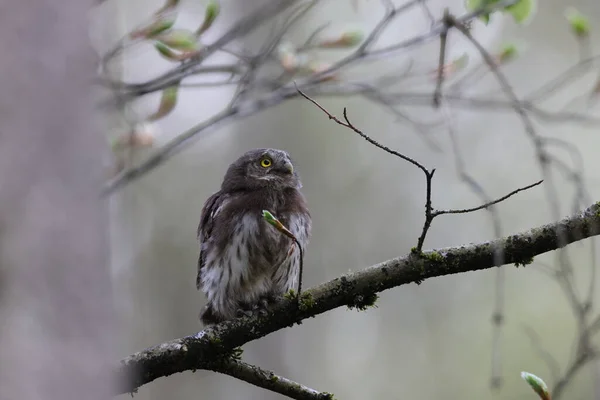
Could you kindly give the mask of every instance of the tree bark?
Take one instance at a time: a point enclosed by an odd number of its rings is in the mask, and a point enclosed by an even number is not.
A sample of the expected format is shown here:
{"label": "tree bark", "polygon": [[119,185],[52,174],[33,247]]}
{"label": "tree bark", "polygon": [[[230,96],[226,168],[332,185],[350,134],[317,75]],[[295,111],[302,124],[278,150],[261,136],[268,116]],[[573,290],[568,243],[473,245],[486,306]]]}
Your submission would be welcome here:
{"label": "tree bark", "polygon": [[107,207],[99,195],[102,182],[102,138],[95,126],[91,85],[96,59],[88,42],[88,11],[92,1],[67,0],[58,2],[25,0],[16,2],[4,2],[0,7],[0,88],[0,291],[0,399],[35,400],[107,399],[112,392],[107,367],[115,358],[110,335],[113,327],[112,300],[108,259]]}

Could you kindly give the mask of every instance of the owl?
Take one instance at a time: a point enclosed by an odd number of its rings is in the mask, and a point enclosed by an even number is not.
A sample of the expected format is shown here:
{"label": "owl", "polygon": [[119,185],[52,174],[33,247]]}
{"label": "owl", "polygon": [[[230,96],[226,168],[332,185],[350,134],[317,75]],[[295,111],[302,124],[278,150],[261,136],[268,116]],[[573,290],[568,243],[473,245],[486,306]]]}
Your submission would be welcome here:
{"label": "owl", "polygon": [[246,315],[265,314],[278,297],[298,286],[300,262],[300,252],[293,241],[263,219],[262,210],[268,210],[276,217],[293,233],[304,253],[311,235],[312,222],[305,198],[300,191],[302,184],[288,153],[278,149],[255,149],[247,152],[230,165],[223,179],[220,190],[207,199],[202,209],[197,234],[200,247],[196,284],[198,290],[202,290],[209,301],[198,316],[205,326]]}

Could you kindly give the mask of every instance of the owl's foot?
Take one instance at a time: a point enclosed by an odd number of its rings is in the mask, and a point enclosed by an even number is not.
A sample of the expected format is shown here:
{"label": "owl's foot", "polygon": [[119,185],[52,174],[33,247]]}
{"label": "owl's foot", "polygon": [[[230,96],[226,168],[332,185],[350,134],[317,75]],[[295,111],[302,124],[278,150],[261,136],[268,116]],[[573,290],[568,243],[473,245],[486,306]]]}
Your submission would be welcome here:
{"label": "owl's foot", "polygon": [[272,305],[280,301],[281,297],[272,293],[265,295],[261,298],[262,303],[263,302],[265,302],[265,304]]}
{"label": "owl's foot", "polygon": [[250,317],[258,315],[259,316],[264,316],[268,315],[268,312],[270,304],[267,299],[261,298],[256,304],[248,305],[244,305],[239,308],[236,312],[236,317],[240,318],[243,317]]}
{"label": "owl's foot", "polygon": [[258,303],[253,306],[253,311],[257,314],[261,316],[265,316],[268,315],[269,306],[270,306],[269,302],[265,299],[261,298]]}
{"label": "owl's foot", "polygon": [[240,308],[236,310],[236,318],[248,317],[252,317],[254,314],[255,313],[251,310],[248,310]]}

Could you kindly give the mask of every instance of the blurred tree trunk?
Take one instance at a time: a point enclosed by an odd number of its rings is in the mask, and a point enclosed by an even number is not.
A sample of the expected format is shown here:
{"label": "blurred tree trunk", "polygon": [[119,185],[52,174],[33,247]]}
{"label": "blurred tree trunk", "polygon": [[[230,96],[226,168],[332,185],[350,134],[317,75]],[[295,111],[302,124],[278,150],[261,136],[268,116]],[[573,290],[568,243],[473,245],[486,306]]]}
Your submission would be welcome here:
{"label": "blurred tree trunk", "polygon": [[94,127],[91,82],[94,72],[95,57],[89,46],[87,13],[92,1],[67,0],[59,2],[25,0],[0,4],[0,88],[0,297],[0,399],[34,400],[108,399],[110,395],[107,366],[115,360],[110,335],[113,321],[112,297],[108,262],[107,209],[99,195],[102,179],[102,137]]}

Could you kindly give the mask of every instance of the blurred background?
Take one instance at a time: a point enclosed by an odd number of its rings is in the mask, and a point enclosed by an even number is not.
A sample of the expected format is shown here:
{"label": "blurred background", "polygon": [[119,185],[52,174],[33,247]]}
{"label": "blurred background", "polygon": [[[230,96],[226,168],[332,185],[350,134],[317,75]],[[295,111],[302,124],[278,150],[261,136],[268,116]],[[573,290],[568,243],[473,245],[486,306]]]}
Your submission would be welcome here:
{"label": "blurred background", "polygon": [[[313,236],[305,258],[305,288],[408,252],[415,245],[423,224],[425,181],[420,170],[378,149],[332,121],[307,100],[295,98],[246,118],[232,118],[215,129],[202,132],[188,148],[110,196],[111,272],[119,321],[119,357],[202,329],[197,316],[206,299],[194,288],[198,250],[196,230],[203,201],[218,189],[228,165],[249,148],[270,147],[284,149],[292,155],[300,173],[313,218]],[[522,370],[533,372],[553,385],[552,370],[540,352],[539,344],[558,362],[558,380],[570,366],[577,337],[577,320],[560,284],[546,272],[557,265],[555,253],[537,257],[533,268],[503,268],[439,278],[382,292],[376,308],[363,312],[340,308],[245,345],[243,359],[341,399],[534,398],[534,394],[519,377]],[[433,205],[440,209],[473,207],[483,202],[459,174],[460,164],[492,199],[543,178],[531,139],[491,73],[478,80],[474,72],[463,79],[474,80],[462,94],[504,100],[504,106],[488,108],[450,102],[436,110],[426,100],[412,106],[410,98],[401,106],[413,123],[396,115],[393,109],[358,96],[315,96],[322,105],[339,116],[345,106],[353,123],[376,140],[436,170],[433,188]],[[541,2],[533,19],[524,25],[515,23],[511,17],[494,14],[488,26],[475,20],[471,33],[490,53],[497,53],[504,43],[515,43],[519,56],[501,69],[518,95],[524,96],[547,83],[599,47],[600,4],[591,0],[549,0]],[[539,186],[505,201],[496,208],[499,232],[489,211],[437,217],[424,244],[427,249],[479,242],[522,231],[556,219],[547,187]],[[535,119],[537,134],[558,140],[547,151],[572,169],[578,167],[590,199],[600,199],[598,125],[560,117]],[[235,85],[180,89],[176,108],[167,116],[144,127],[152,134],[153,146],[131,152],[128,162],[139,163],[174,137],[225,108],[235,93]],[[201,371],[173,375],[140,387],[136,399],[278,399],[283,397],[216,373]],[[326,22],[324,35],[332,37],[348,30],[370,32],[385,13],[382,4],[374,0],[328,0],[316,5],[285,36],[292,42],[300,42]],[[352,79],[367,80],[412,66],[416,77],[398,85],[400,92],[433,93],[440,47],[436,39],[348,71]],[[159,1],[104,1],[90,13],[90,36],[98,54],[109,52],[119,38],[148,19],[163,3]],[[112,78],[129,82],[144,82],[168,70],[173,64],[159,57],[149,44],[128,49],[110,65]],[[539,104],[551,112],[564,110],[598,116],[598,108],[586,99],[597,79],[597,66]],[[393,44],[428,31],[432,22],[424,8],[416,7],[398,17],[383,33],[377,46]],[[256,0],[221,0],[219,17],[204,37],[209,44],[241,18],[265,4]],[[600,279],[593,269],[590,239],[569,248],[576,292],[585,298],[591,281]],[[600,371],[593,361],[573,375],[563,396],[573,399],[600,399]],[[578,194],[572,176],[553,166],[551,170],[561,218],[586,205],[574,202]],[[468,57],[467,70],[483,63],[477,50],[455,30],[448,35],[447,60]],[[176,26],[194,30],[203,19],[207,2],[200,0],[181,0]],[[591,21],[590,43],[579,44],[564,15],[567,7],[575,7]],[[157,110],[160,92],[138,98],[128,110],[133,120]],[[466,12],[462,0],[422,2],[437,21],[446,7],[458,17]],[[130,128],[121,108],[106,114],[107,137]],[[270,36],[267,28],[237,41],[238,48],[256,49]],[[496,309],[505,317],[501,332],[494,328],[491,318]],[[348,52],[341,49],[324,55],[335,60]],[[107,170],[113,166],[114,158],[106,157]]]}

